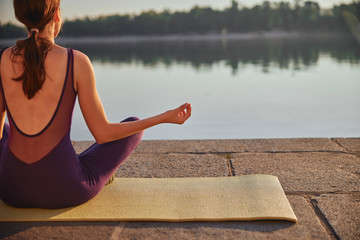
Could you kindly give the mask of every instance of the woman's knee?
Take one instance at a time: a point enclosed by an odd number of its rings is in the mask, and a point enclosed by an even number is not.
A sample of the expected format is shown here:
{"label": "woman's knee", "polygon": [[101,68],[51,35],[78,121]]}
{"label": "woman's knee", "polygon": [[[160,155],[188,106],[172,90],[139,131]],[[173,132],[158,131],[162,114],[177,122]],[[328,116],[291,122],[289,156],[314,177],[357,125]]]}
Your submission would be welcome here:
{"label": "woman's knee", "polygon": [[2,142],[7,140],[9,135],[10,128],[8,123],[4,123],[3,129],[2,136],[1,140]]}
{"label": "woman's knee", "polygon": [[129,117],[124,120],[120,122],[128,122],[140,120],[139,118],[135,117]]}

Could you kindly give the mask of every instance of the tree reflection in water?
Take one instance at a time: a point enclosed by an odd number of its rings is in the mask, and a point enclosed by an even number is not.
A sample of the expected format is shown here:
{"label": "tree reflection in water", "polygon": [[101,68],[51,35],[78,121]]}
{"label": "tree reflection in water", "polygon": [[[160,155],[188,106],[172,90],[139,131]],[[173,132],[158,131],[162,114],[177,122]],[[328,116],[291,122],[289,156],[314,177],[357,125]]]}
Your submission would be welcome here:
{"label": "tree reflection in water", "polygon": [[106,63],[121,63],[139,62],[139,64],[151,67],[162,63],[169,67],[173,64],[183,64],[190,65],[196,69],[203,67],[209,67],[221,61],[225,61],[227,66],[229,66],[234,74],[240,70],[241,66],[250,64],[261,66],[262,72],[267,72],[270,66],[282,69],[291,69],[296,71],[307,69],[318,62],[320,54],[325,54],[339,62],[345,61],[351,64],[360,64],[360,47],[353,38],[344,36],[342,37],[336,36],[332,38],[296,38],[277,40],[263,40],[259,39],[251,40],[231,40],[167,41],[128,41],[105,43],[84,42],[68,43],[68,46],[84,52],[94,61]]}

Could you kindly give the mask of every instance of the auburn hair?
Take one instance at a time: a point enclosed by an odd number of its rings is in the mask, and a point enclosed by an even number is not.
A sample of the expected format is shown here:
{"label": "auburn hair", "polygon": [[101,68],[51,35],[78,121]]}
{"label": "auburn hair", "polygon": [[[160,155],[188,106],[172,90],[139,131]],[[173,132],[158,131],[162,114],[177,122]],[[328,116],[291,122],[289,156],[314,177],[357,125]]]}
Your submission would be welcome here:
{"label": "auburn hair", "polygon": [[16,18],[25,25],[30,34],[30,36],[26,39],[17,41],[15,46],[12,50],[12,61],[14,62],[18,59],[17,56],[21,57],[23,65],[23,73],[18,77],[12,79],[16,81],[22,81],[22,90],[29,100],[42,88],[46,75],[44,65],[45,59],[52,46],[51,42],[45,39],[37,37],[38,33],[35,31],[31,31],[32,28],[36,28],[41,32],[46,26],[49,23],[53,20],[56,12],[60,6],[60,0],[14,0],[13,2]]}

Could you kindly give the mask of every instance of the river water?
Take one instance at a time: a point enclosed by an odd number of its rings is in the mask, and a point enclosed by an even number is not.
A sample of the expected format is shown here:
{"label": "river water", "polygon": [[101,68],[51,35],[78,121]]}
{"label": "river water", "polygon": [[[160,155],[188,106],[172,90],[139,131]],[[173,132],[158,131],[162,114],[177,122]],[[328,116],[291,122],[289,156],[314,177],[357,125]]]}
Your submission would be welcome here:
{"label": "river water", "polygon": [[[82,51],[89,56],[93,64],[97,80],[97,87],[109,120],[116,122],[129,116],[148,117],[189,101],[193,107],[193,114],[187,123],[181,126],[167,124],[154,127],[146,131],[143,139],[226,139],[271,138],[328,137],[360,137],[360,47],[351,37],[337,36],[320,38],[234,39],[230,40],[218,39],[167,40],[125,41],[66,41],[65,45]],[[86,126],[78,106],[76,105],[72,126],[72,140],[89,140],[93,139]]]}

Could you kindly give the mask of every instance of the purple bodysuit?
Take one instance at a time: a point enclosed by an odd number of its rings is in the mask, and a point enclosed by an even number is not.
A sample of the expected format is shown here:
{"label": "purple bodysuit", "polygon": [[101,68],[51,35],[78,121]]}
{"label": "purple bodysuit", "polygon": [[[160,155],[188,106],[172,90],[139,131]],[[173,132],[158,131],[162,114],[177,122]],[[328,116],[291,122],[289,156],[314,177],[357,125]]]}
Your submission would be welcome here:
{"label": "purple bodysuit", "polygon": [[[3,87],[0,75],[0,99],[5,102],[9,123],[4,125],[3,136],[0,142],[0,197],[3,202],[16,207],[31,208],[62,208],[81,204],[89,200],[98,194],[113,173],[133,151],[141,140],[142,132],[112,142],[101,144],[96,143],[77,156],[70,139],[70,132],[72,115],[77,94],[74,88],[74,74],[73,67],[74,59],[72,49],[68,49],[68,58],[66,74],[60,99],[51,120],[38,134],[29,135],[21,131],[17,125],[6,102],[6,91]],[[139,119],[132,117],[123,121],[134,121]],[[25,163],[24,159],[31,160],[31,164]],[[4,48],[0,53],[0,61],[3,52]]]}

